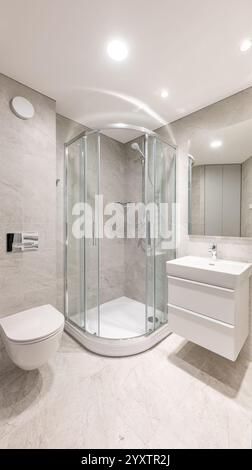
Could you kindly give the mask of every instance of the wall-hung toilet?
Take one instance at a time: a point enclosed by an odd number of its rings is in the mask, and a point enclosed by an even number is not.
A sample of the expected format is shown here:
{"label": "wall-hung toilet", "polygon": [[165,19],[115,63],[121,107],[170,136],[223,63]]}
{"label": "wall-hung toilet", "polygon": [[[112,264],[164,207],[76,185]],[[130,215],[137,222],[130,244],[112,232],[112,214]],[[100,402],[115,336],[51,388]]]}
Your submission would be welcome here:
{"label": "wall-hung toilet", "polygon": [[64,316],[50,304],[23,311],[0,319],[0,328],[1,336],[9,356],[14,363],[21,368],[26,370],[30,370],[38,368],[48,361],[53,354],[57,351],[61,338],[64,327]]}

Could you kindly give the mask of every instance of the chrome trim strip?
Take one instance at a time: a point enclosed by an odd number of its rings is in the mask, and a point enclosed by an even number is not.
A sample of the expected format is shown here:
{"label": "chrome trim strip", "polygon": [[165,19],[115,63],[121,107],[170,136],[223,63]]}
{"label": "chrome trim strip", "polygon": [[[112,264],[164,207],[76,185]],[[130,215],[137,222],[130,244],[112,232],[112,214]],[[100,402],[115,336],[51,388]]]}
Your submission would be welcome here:
{"label": "chrome trim strip", "polygon": [[[101,325],[101,321],[100,302],[100,250],[100,240],[98,232],[99,230],[99,226],[95,220],[96,231],[95,236],[97,236],[97,278],[98,276],[97,283],[97,298],[98,320],[98,324],[97,333],[100,338]],[[101,174],[100,175],[101,150],[100,135],[99,132],[97,136],[98,142],[97,140],[98,150],[98,188],[97,186],[98,195],[100,194]],[[98,221],[99,219],[100,214],[98,212]]]}
{"label": "chrome trim strip", "polygon": [[[83,270],[84,274],[83,285],[83,290],[84,290],[82,299],[83,301],[84,312],[83,316],[84,326],[84,330],[86,330],[87,326],[87,294],[86,296],[87,288],[87,273],[86,252],[87,246],[85,236],[83,239],[83,257],[80,261],[81,264],[83,261]],[[83,163],[83,183],[84,187],[83,189],[84,203],[86,203],[88,198],[87,197],[87,186],[86,182],[87,174],[87,138],[85,135],[81,137],[83,148],[82,146],[83,153],[82,151]]]}
{"label": "chrome trim strip", "polygon": [[63,182],[64,184],[64,229],[65,227],[64,234],[64,242],[65,246],[64,253],[64,284],[65,288],[64,303],[64,313],[66,320],[68,317],[68,294],[67,271],[68,268],[67,263],[67,256],[68,234],[68,205],[67,201],[68,189],[68,147],[65,143],[64,148],[64,167],[65,165],[64,171],[64,175],[65,181]]}
{"label": "chrome trim strip", "polygon": [[79,135],[70,140],[65,144],[66,146],[70,145],[81,138],[89,135],[95,133],[103,133],[103,131],[107,130],[120,129],[133,130],[138,132],[141,134],[152,136],[157,138],[171,147],[175,150],[176,150],[177,146],[168,142],[165,138],[161,137],[154,131],[152,131],[146,128],[141,126],[137,126],[121,123],[112,123],[100,128],[82,131]]}
{"label": "chrome trim strip", "polygon": [[[147,252],[148,254],[147,239],[147,233],[146,231],[145,242],[145,295],[145,334],[147,334],[148,330],[148,257]],[[145,155],[144,176],[144,204],[146,205],[147,198],[148,192],[148,183],[149,161],[149,151],[148,153],[149,138],[148,134],[145,134],[144,141],[145,139],[144,146]],[[147,214],[145,214],[145,224],[147,224]]]}

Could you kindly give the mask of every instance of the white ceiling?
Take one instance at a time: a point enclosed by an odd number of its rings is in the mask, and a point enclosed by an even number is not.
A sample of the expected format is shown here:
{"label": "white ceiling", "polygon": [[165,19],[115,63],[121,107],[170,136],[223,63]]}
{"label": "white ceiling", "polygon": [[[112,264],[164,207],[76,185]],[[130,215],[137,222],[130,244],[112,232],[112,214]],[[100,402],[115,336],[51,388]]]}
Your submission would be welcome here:
{"label": "white ceiling", "polygon": [[[121,122],[156,129],[166,122],[170,122],[247,87],[252,84],[252,50],[246,54],[241,54],[239,47],[241,39],[252,36],[252,0],[71,0],[0,0],[0,56],[1,72],[55,99],[57,103],[57,112],[91,127],[101,127],[110,123]],[[119,63],[111,61],[106,53],[107,42],[114,38],[122,38],[129,45],[129,54],[126,61]],[[117,138],[123,142],[135,137],[134,133],[123,133]],[[169,92],[169,97],[163,100],[159,93],[165,87]]]}

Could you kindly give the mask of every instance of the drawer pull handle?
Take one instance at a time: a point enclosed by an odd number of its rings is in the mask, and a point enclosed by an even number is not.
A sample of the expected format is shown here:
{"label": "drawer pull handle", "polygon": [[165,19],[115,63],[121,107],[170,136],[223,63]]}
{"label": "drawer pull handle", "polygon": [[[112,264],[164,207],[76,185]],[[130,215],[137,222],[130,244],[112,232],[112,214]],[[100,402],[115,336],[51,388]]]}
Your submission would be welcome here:
{"label": "drawer pull handle", "polygon": [[171,279],[173,279],[182,283],[194,284],[194,285],[207,287],[213,289],[220,290],[228,292],[233,293],[236,291],[233,289],[228,288],[214,285],[200,282],[182,278],[168,275],[168,280]]}

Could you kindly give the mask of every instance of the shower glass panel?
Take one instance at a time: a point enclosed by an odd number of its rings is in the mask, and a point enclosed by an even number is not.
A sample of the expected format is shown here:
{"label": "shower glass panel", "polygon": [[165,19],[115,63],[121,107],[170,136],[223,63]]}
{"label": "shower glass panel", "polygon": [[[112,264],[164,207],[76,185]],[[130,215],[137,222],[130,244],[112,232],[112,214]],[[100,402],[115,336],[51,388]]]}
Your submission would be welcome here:
{"label": "shower glass panel", "polygon": [[82,138],[66,146],[66,166],[67,170],[66,179],[66,204],[67,212],[66,235],[67,244],[66,245],[66,284],[65,307],[67,319],[80,327],[84,327],[84,311],[85,307],[84,302],[84,263],[81,261],[84,260],[84,240],[74,236],[74,230],[76,217],[75,210],[78,210],[76,203],[84,203],[84,170],[83,143]]}
{"label": "shower glass panel", "polygon": [[146,300],[146,333],[151,332],[155,329],[155,320],[156,322],[155,313],[155,247],[154,226],[152,222],[156,220],[156,212],[154,202],[155,192],[155,188],[154,184],[155,180],[155,140],[150,136],[146,136],[146,152],[145,175],[145,203],[148,208],[146,212],[146,249],[145,253],[146,259],[146,267],[145,280],[146,286],[145,290]]}
{"label": "shower glass panel", "polygon": [[[175,203],[176,199],[175,170],[176,158],[175,150],[169,145],[155,137],[148,136],[146,183],[146,201],[150,208],[147,214],[147,239],[146,262],[146,298],[147,320],[148,332],[151,332],[168,322],[168,313],[167,308],[168,300],[167,296],[168,294],[166,272],[166,262],[176,257],[176,253],[174,243],[176,235],[175,232]],[[152,227],[149,221],[150,213],[152,218]]]}
{"label": "shower glass panel", "polygon": [[168,295],[166,271],[166,262],[176,257],[174,242],[176,238],[175,229],[175,200],[176,196],[175,159],[175,152],[173,148],[156,138],[155,147],[155,196],[154,196],[156,211],[156,221],[157,235],[155,239],[155,281],[154,285],[155,293],[155,328],[166,323],[168,319],[167,314]]}
{"label": "shower glass panel", "polygon": [[[83,328],[92,334],[99,334],[99,245],[96,228],[95,214],[99,215],[95,209],[95,198],[99,192],[100,137],[98,133],[92,133],[69,144],[66,148],[66,179],[67,229],[66,274],[66,310],[67,318],[77,326]],[[83,236],[84,229],[87,229],[87,237]]]}
{"label": "shower glass panel", "polygon": [[[116,340],[143,336],[153,332],[167,322],[167,282],[165,270],[166,261],[175,258],[175,204],[176,156],[174,148],[149,131],[139,137],[136,141],[125,144],[94,131],[83,134],[66,145],[66,317],[70,324],[92,335]],[[98,217],[104,215],[104,225],[108,222],[110,214],[106,212],[102,214],[98,213],[97,195],[104,196],[104,211],[107,204],[115,203],[124,215],[124,228],[122,237],[101,238],[98,235]],[[127,236],[128,208],[133,204],[145,203],[146,213],[137,214],[135,231],[138,235],[139,226],[146,229],[144,234],[136,238]]]}
{"label": "shower glass panel", "polygon": [[84,259],[82,259],[85,274],[84,277],[85,304],[84,315],[85,328],[89,333],[99,335],[100,322],[99,317],[99,241],[97,232],[98,228],[98,210],[95,206],[96,197],[99,193],[100,165],[100,135],[97,132],[89,134],[83,138],[84,144],[84,186],[85,202],[87,205],[85,212],[87,216],[87,210],[90,211],[86,221],[89,225],[91,232],[84,240]]}

